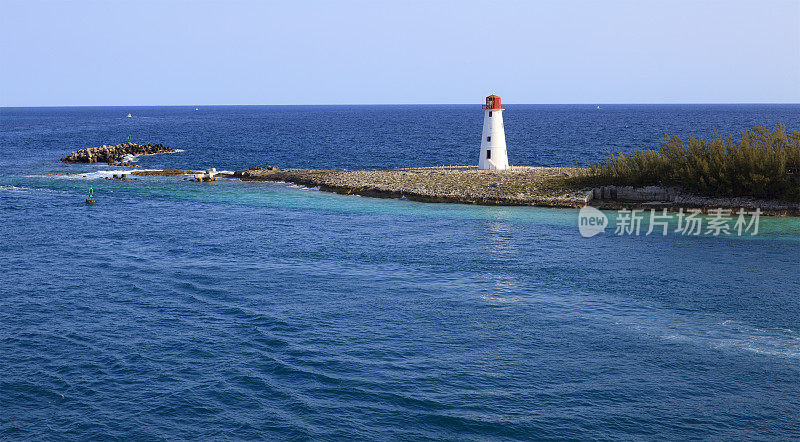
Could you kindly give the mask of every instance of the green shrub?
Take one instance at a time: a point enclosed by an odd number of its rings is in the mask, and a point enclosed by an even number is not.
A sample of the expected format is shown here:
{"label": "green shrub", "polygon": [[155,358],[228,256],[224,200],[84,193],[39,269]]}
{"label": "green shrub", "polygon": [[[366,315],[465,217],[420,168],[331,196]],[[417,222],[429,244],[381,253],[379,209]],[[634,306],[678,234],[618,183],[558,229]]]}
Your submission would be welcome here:
{"label": "green shrub", "polygon": [[678,137],[666,135],[660,149],[613,154],[598,163],[590,163],[589,181],[597,185],[630,185],[634,186],[655,185],[680,186],[685,189],[703,194],[718,196],[748,196],[784,199],[794,201],[800,201],[800,132],[794,131],[787,135],[784,125],[780,124],[772,132],[760,125],[743,133],[740,140],[734,141],[730,135],[724,140],[717,134],[709,141],[691,136],[687,142]]}

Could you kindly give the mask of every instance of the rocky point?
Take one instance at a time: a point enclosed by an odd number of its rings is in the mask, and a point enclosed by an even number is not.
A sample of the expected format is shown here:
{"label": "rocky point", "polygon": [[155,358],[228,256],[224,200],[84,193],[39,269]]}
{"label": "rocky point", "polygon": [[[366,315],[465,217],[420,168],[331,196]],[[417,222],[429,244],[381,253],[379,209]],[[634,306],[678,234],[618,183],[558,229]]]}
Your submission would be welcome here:
{"label": "rocky point", "polygon": [[175,152],[176,149],[160,144],[150,144],[123,143],[115,145],[106,145],[78,150],[65,157],[61,158],[61,162],[76,163],[90,163],[105,162],[111,165],[120,165],[124,164],[124,158],[129,155],[131,156],[148,155],[163,153]]}

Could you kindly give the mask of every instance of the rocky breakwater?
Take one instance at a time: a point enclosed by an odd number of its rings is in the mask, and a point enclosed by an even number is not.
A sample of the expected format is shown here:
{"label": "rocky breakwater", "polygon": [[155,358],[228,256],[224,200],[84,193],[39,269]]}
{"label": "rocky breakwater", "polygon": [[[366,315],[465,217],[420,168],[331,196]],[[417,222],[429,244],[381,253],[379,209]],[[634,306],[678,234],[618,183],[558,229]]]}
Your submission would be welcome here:
{"label": "rocky breakwater", "polygon": [[252,168],[248,170],[235,172],[234,176],[244,180],[283,181],[338,193],[388,198],[403,198],[416,201],[494,205],[529,205],[559,207],[581,207],[591,199],[591,189],[575,189],[568,179],[585,173],[585,169],[553,167],[516,167],[502,171],[480,171],[475,167],[465,166],[382,170],[360,170],[354,171],[303,169]]}
{"label": "rocky breakwater", "polygon": [[586,186],[590,171],[584,168],[560,167],[515,167],[502,171],[480,171],[474,166],[379,170],[361,170],[279,169],[275,167],[252,167],[248,170],[235,172],[232,176],[241,180],[286,182],[331,192],[385,198],[403,198],[416,201],[492,205],[517,205],[576,208],[588,205],[611,210],[665,208],[669,210],[696,209],[706,212],[711,208],[748,209],[760,208],[765,215],[800,216],[800,202],[747,198],[721,198],[683,193],[678,188],[653,186],[641,188],[610,186],[595,188]]}
{"label": "rocky breakwater", "polygon": [[124,160],[126,156],[152,155],[154,154],[175,152],[175,149],[159,144],[154,144],[148,143],[143,145],[132,143],[123,143],[116,145],[106,145],[78,150],[63,158],[59,161],[70,163],[91,163],[104,162],[110,165],[131,165]]}

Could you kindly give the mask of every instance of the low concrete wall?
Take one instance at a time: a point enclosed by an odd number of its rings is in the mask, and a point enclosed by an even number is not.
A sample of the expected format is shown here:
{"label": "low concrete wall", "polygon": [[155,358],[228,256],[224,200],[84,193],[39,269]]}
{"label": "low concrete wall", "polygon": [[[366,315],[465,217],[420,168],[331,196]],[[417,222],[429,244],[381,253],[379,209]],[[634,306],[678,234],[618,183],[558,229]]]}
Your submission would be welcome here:
{"label": "low concrete wall", "polygon": [[594,188],[592,192],[592,199],[600,201],[615,201],[638,202],[674,202],[679,193],[676,188],[668,188],[656,186],[648,186],[639,188],[635,188],[631,186],[603,186],[598,188]]}

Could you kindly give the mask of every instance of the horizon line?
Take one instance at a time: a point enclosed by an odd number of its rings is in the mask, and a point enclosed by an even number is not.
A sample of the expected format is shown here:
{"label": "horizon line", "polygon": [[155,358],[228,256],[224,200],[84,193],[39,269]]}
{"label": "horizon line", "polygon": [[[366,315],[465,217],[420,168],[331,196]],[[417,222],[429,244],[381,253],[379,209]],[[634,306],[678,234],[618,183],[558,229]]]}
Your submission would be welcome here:
{"label": "horizon line", "polygon": [[[279,106],[328,106],[332,107],[341,106],[431,106],[466,105],[481,105],[480,101],[472,103],[311,103],[289,104],[132,104],[110,105],[106,104],[96,105],[34,105],[0,106],[1,109],[46,108],[82,108],[105,107],[217,107],[248,106],[252,107]],[[513,103],[503,102],[504,105],[582,105],[592,106],[615,105],[800,105],[800,102],[754,102],[609,102],[605,103],[601,102],[527,103]]]}

